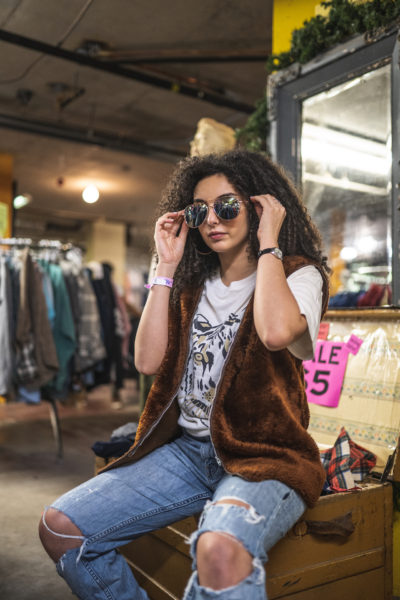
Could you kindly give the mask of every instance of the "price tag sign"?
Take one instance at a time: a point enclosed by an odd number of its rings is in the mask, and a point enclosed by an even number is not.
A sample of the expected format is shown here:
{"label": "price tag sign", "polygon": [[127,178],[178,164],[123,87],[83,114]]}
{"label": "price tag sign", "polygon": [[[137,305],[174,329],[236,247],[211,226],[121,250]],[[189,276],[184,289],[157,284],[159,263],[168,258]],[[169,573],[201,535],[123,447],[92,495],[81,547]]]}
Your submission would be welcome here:
{"label": "price tag sign", "polygon": [[349,353],[356,354],[362,344],[362,340],[353,334],[347,342],[337,342],[322,340],[317,341],[316,349],[314,359],[303,362],[305,374],[306,391],[308,402],[330,407],[334,407],[338,406]]}
{"label": "price tag sign", "polygon": [[326,340],[328,336],[329,333],[330,323],[326,322],[321,322],[318,335],[318,339]]}

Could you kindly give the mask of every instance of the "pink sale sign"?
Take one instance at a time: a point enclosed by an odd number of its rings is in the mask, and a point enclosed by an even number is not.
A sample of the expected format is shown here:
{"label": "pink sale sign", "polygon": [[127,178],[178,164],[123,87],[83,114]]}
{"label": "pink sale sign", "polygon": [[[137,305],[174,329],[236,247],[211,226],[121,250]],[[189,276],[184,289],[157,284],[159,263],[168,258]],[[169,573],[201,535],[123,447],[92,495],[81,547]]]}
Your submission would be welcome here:
{"label": "pink sale sign", "polygon": [[349,353],[357,354],[362,343],[361,339],[353,334],[347,342],[334,342],[318,339],[314,359],[302,362],[304,367],[307,398],[309,402],[330,407],[334,407],[338,406]]}

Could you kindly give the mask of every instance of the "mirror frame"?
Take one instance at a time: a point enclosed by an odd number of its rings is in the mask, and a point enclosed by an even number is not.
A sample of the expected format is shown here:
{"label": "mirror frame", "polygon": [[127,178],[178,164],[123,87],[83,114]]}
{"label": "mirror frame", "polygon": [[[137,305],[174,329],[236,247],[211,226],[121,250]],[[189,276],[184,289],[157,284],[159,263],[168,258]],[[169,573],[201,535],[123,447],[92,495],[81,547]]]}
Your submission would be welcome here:
{"label": "mirror frame", "polygon": [[391,64],[391,107],[392,153],[391,227],[392,243],[392,305],[400,307],[400,197],[399,193],[400,183],[400,69],[400,32],[396,29],[373,36],[358,36],[303,65],[297,63],[268,77],[267,87],[270,128],[270,135],[268,143],[273,159],[281,164],[289,172],[298,188],[302,183],[301,146],[302,102],[308,98],[384,65]]}

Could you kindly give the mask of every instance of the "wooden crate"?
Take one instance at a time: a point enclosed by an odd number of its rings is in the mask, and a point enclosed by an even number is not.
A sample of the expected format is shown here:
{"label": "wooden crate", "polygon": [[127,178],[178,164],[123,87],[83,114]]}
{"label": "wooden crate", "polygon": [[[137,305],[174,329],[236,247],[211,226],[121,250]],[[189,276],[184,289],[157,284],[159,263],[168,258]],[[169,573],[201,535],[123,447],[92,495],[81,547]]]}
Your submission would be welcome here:
{"label": "wooden crate", "polygon": [[[266,568],[268,598],[286,600],[335,600],[339,597],[349,600],[392,600],[392,485],[370,484],[358,492],[321,497],[316,507],[307,511],[291,531],[271,550]],[[195,529],[197,522],[194,516],[171,526],[144,536],[125,546],[122,551],[140,584],[144,587],[152,600],[180,600],[191,571],[188,538]],[[315,535],[309,532],[314,521],[328,522],[350,514],[355,530],[346,538],[330,535]]]}

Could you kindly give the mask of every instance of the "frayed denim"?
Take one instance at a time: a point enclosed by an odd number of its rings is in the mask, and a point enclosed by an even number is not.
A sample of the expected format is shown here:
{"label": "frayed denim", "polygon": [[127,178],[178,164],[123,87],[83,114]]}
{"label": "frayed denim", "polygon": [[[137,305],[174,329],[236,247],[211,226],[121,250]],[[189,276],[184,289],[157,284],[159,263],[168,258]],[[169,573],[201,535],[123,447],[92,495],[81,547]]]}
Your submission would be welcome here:
{"label": "frayed denim", "polygon": [[[212,501],[206,502],[197,531],[191,536],[191,551],[194,571],[185,590],[184,600],[267,600],[264,564],[267,560],[267,552],[281,539],[300,517],[306,507],[304,502],[296,492],[279,481],[271,480],[259,482],[250,482],[236,476],[225,475],[221,480]],[[253,572],[235,586],[220,590],[213,590],[200,585],[197,578],[196,547],[198,539],[203,533],[211,531],[232,536],[239,541],[253,558]],[[248,505],[248,507],[229,503],[229,500],[238,500]]]}
{"label": "frayed denim", "polygon": [[[292,526],[305,510],[305,504],[298,494],[279,481],[249,482],[239,477],[226,474],[215,458],[213,447],[209,439],[197,439],[184,433],[178,439],[157,449],[137,462],[101,474],[72,490],[53,503],[52,507],[64,513],[82,531],[82,546],[66,551],[57,564],[57,570],[80,600],[148,600],[148,595],[138,584],[118,548],[143,534],[166,526],[176,521],[203,511],[198,528],[190,540],[194,571],[185,591],[184,600],[211,599],[228,600],[266,600],[264,563],[267,559],[267,552]],[[253,572],[236,586],[222,590],[214,590],[200,586],[197,579],[196,548],[198,537],[206,531],[215,531],[235,537],[253,557]],[[236,499],[246,503],[249,507],[215,502]],[[44,512],[43,522],[50,531]]]}

